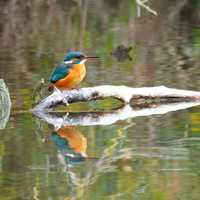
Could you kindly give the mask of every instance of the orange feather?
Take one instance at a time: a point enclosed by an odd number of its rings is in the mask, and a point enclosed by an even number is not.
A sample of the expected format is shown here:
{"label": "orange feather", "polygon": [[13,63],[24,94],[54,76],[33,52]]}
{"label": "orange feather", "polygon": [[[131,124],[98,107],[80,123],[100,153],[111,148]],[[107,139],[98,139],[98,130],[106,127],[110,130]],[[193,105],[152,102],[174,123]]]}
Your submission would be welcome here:
{"label": "orange feather", "polygon": [[72,68],[69,71],[69,72],[65,78],[58,80],[55,84],[56,87],[60,89],[71,89],[77,86],[84,78],[86,74],[86,69],[84,64],[73,64]]}

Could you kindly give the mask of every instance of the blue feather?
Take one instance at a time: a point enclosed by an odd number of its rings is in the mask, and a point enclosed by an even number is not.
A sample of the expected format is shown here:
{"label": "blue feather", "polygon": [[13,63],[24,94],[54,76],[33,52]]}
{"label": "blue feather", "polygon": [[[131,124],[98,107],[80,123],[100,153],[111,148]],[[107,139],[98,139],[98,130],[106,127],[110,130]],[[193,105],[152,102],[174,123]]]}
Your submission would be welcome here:
{"label": "blue feather", "polygon": [[69,61],[74,58],[77,58],[81,56],[85,56],[84,55],[82,52],[76,51],[71,51],[67,53],[64,58],[64,61]]}
{"label": "blue feather", "polygon": [[68,74],[70,69],[72,68],[72,64],[66,64],[63,62],[59,64],[55,69],[50,77],[49,81],[52,83],[54,83],[61,79],[65,78]]}

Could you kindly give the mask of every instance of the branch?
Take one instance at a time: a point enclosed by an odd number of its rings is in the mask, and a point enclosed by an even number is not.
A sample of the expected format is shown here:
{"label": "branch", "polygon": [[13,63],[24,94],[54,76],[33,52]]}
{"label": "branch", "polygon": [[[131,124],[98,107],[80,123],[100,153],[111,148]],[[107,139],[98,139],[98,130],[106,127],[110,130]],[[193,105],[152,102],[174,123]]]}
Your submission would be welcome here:
{"label": "branch", "polygon": [[165,100],[172,101],[170,100],[177,101],[200,101],[200,92],[186,90],[182,90],[170,88],[163,86],[153,87],[133,88],[125,86],[102,85],[102,86],[91,87],[79,89],[67,90],[61,92],[56,90],[49,96],[44,99],[37,105],[34,107],[33,111],[45,110],[53,107],[59,104],[67,104],[77,102],[89,101],[93,100],[102,99],[108,97],[110,97],[118,99],[126,104],[130,103],[132,100],[149,99],[156,99]]}
{"label": "branch", "polygon": [[[148,7],[145,3],[149,1],[147,0],[136,0],[137,5],[140,7],[140,6],[144,8],[148,11],[154,15],[157,15],[157,12],[149,7],[149,5]],[[140,13],[140,11],[138,12]],[[140,14],[138,15],[140,16]]]}
{"label": "branch", "polygon": [[120,120],[125,120],[131,118],[142,116],[158,115],[165,114],[172,111],[175,111],[188,108],[195,106],[200,105],[200,102],[178,102],[180,103],[161,104],[155,105],[157,104],[153,104],[150,106],[138,109],[139,108],[135,109],[134,108],[128,105],[127,105],[122,108],[108,112],[92,112],[70,113],[66,113],[65,116],[56,115],[56,113],[48,113],[40,111],[35,111],[34,114],[48,123],[54,125],[56,129],[57,129],[63,126],[75,126],[79,125],[84,126],[105,125],[108,125],[113,124]]}

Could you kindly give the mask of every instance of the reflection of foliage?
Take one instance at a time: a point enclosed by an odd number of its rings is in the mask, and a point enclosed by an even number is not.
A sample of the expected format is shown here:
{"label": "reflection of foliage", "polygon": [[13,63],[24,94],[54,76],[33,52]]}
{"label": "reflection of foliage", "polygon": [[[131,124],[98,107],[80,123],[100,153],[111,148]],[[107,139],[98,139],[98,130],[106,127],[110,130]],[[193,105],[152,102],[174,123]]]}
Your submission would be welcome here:
{"label": "reflection of foliage", "polygon": [[193,32],[194,36],[194,40],[192,44],[193,46],[194,55],[198,57],[199,59],[200,57],[200,28],[198,29],[194,29]]}
{"label": "reflection of foliage", "polygon": [[[111,163],[115,162],[122,144],[121,144],[126,135],[125,135],[124,131],[131,126],[124,127],[117,130],[117,134],[115,138],[112,139],[110,145],[105,149],[104,150],[101,157],[95,160],[91,166],[90,165],[90,169],[85,172],[84,177],[79,177],[79,174],[76,174],[76,171],[74,170],[74,166],[70,166],[69,163],[65,163],[65,167],[66,172],[69,176],[73,189],[73,190],[77,191],[72,193],[76,195],[80,198],[85,193],[83,192],[85,187],[86,188],[90,185],[94,184],[96,181],[96,179],[106,173],[110,172],[115,171],[115,167]],[[63,162],[62,162],[61,160],[62,164],[64,164]]]}
{"label": "reflection of foliage", "polygon": [[189,136],[194,136],[195,138],[195,136],[199,137],[200,140],[200,122],[199,124],[200,120],[200,113],[198,112],[195,112],[191,113],[189,117],[190,117],[190,127],[187,128],[191,128],[191,133],[189,130]]}

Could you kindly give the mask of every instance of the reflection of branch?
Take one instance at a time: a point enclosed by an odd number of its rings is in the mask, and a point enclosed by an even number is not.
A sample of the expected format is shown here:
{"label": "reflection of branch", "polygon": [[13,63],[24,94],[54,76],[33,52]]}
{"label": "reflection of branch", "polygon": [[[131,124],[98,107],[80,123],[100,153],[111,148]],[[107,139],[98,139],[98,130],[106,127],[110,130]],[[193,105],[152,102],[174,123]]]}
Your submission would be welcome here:
{"label": "reflection of branch", "polygon": [[91,87],[71,90],[67,90],[63,91],[55,90],[52,94],[41,101],[34,109],[35,110],[43,110],[54,106],[61,103],[68,104],[66,103],[71,103],[83,101],[89,101],[98,99],[102,99],[108,97],[112,97],[120,100],[124,102],[125,103],[129,103],[133,100],[138,100],[142,98],[149,99],[165,99],[169,100],[174,98],[180,101],[181,99],[182,101],[189,100],[200,100],[200,92],[191,91],[187,90],[182,90],[170,88],[168,88],[164,86],[153,87],[133,88],[125,86],[102,85],[102,86]]}
{"label": "reflection of branch", "polygon": [[58,128],[62,126],[71,125],[80,125],[84,126],[97,125],[107,125],[112,124],[120,120],[127,120],[125,119],[141,116],[147,116],[157,114],[164,114],[168,112],[173,111],[184,109],[194,106],[200,105],[200,102],[184,102],[180,103],[176,103],[153,105],[153,106],[140,109],[135,109],[127,105],[120,109],[108,112],[94,112],[72,113],[67,113],[64,117],[60,117],[58,116],[54,113],[47,113],[39,111],[40,112],[34,112],[35,115]]}
{"label": "reflection of branch", "polygon": [[[84,193],[85,188],[90,185],[96,182],[99,177],[108,172],[112,172],[116,170],[116,166],[115,163],[122,159],[129,159],[133,157],[140,157],[145,159],[151,158],[155,158],[165,160],[172,159],[179,160],[184,160],[188,159],[189,152],[188,152],[187,148],[182,147],[166,146],[147,146],[141,147],[133,146],[130,148],[122,148],[123,142],[126,137],[126,131],[132,125],[130,125],[117,129],[116,132],[115,137],[111,139],[108,146],[104,150],[99,158],[92,160],[86,158],[85,161],[81,163],[81,168],[86,170],[76,171],[76,167],[68,161],[63,153],[61,152],[58,153],[58,157],[59,163],[62,168],[63,172],[66,172],[68,179],[73,187],[73,196],[79,195],[81,198]],[[130,117],[145,116],[156,114],[164,114],[168,112],[187,108],[198,105],[200,104],[200,102],[187,102],[185,103],[175,103],[159,105],[155,105],[155,104],[145,108],[132,108],[128,105],[122,108],[105,113],[100,112],[98,113],[68,113],[63,117],[59,117],[57,113],[52,113],[36,112],[35,114],[47,122],[55,126],[59,127],[69,125],[89,125],[106,124],[110,124],[114,123],[118,120],[122,120],[126,119]],[[87,167],[82,166],[86,165]]]}
{"label": "reflection of branch", "polygon": [[80,35],[79,46],[80,50],[83,50],[84,38],[85,33],[86,29],[87,20],[88,8],[88,0],[83,0],[82,2],[81,0],[80,13],[81,17],[80,18]]}

